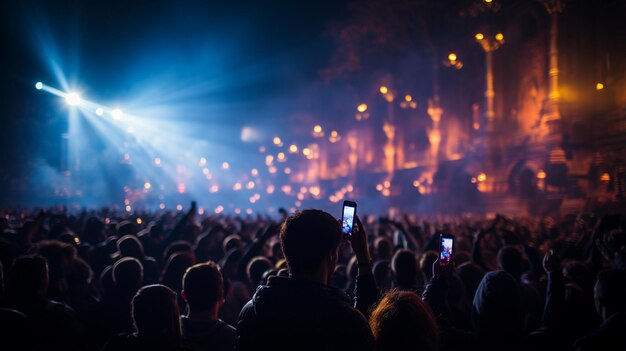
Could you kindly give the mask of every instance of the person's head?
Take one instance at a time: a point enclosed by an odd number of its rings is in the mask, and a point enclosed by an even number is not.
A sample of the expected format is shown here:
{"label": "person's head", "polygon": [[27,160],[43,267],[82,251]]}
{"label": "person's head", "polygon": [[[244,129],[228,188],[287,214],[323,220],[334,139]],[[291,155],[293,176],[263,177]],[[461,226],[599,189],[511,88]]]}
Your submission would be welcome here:
{"label": "person's head", "polygon": [[514,278],[519,279],[524,271],[525,269],[525,263],[522,255],[516,247],[512,246],[505,246],[499,250],[497,258],[499,267],[503,270],[512,275]]}
{"label": "person's head", "polygon": [[375,339],[377,350],[385,351],[390,350],[425,350],[429,351],[438,350],[438,329],[436,320],[429,306],[416,294],[412,292],[393,289],[386,293],[371,315],[369,324]]}
{"label": "person's head", "polygon": [[189,306],[190,311],[218,311],[224,300],[224,280],[217,264],[210,260],[209,262],[197,264],[192,266],[187,269],[183,277],[183,287],[182,296]]}
{"label": "person's head", "polygon": [[626,270],[608,269],[598,273],[594,291],[595,302],[597,312],[604,320],[616,312],[626,312],[626,302],[624,298],[626,295]]}
{"label": "person's head", "polygon": [[112,276],[113,282],[118,291],[125,293],[134,294],[143,284],[143,266],[140,261],[132,257],[125,257],[114,263],[112,270]]}
{"label": "person's head", "polygon": [[261,256],[257,256],[250,261],[246,267],[246,271],[248,279],[253,290],[255,290],[258,286],[262,280],[262,277],[265,272],[274,268],[274,266],[270,260],[265,257]]}
{"label": "person's head", "polygon": [[36,296],[44,296],[48,288],[48,267],[46,259],[42,256],[38,255],[28,255],[26,256],[18,257],[14,262],[10,272],[10,278],[8,286],[15,297]]}
{"label": "person's head", "polygon": [[194,251],[192,246],[189,242],[182,240],[178,240],[171,243],[165,248],[163,258],[163,262],[164,264],[169,260],[172,255],[178,252],[186,252],[193,253]]}
{"label": "person's head", "polygon": [[288,217],[281,226],[280,237],[283,253],[286,259],[291,275],[298,276],[320,276],[326,284],[333,273],[338,259],[338,249],[342,234],[339,222],[331,215],[321,210],[307,209]]}
{"label": "person's head", "polygon": [[134,235],[136,236],[139,230],[136,224],[131,221],[127,220],[126,220],[119,222],[116,226],[116,233],[118,237],[121,237],[127,235]]}
{"label": "person's head", "polygon": [[132,299],[132,317],[136,331],[139,336],[161,339],[165,339],[176,340],[181,338],[181,330],[179,312],[176,293],[164,285],[155,284],[142,287]]}
{"label": "person's head", "polygon": [[48,263],[50,284],[48,294],[53,298],[60,298],[67,290],[66,272],[70,262],[76,257],[76,248],[72,245],[56,240],[45,240],[36,244],[35,249],[36,253],[44,257]]}
{"label": "person's head", "polygon": [[484,275],[484,271],[481,267],[474,263],[466,262],[457,267],[457,272],[459,277],[463,283],[466,292],[466,296],[471,304],[476,291]]}
{"label": "person's head", "polygon": [[75,289],[87,287],[91,282],[93,276],[93,272],[90,266],[82,258],[76,258],[71,261],[68,267],[67,274],[67,279],[68,285],[70,289]]}
{"label": "person's head", "polygon": [[374,239],[375,257],[379,260],[390,260],[392,256],[393,252],[393,248],[392,244],[390,240],[387,236],[381,236]]}
{"label": "person's head", "polygon": [[429,282],[432,277],[432,267],[433,263],[437,260],[438,256],[437,252],[432,250],[428,250],[430,251],[423,252],[419,259],[419,267],[425,283]]}
{"label": "person's head", "polygon": [[412,251],[407,249],[403,249],[397,251],[393,257],[391,267],[397,286],[406,289],[415,287],[417,275],[417,261]]}
{"label": "person's head", "polygon": [[169,287],[179,293],[182,289],[182,279],[186,270],[190,267],[195,264],[195,256],[189,252],[184,251],[182,252],[177,252],[171,255],[169,259],[166,263],[161,276],[161,283]]}
{"label": "person's head", "polygon": [[144,259],[144,253],[143,246],[139,240],[135,235],[126,235],[117,240],[117,248],[121,256],[126,257],[133,257],[139,259]]}

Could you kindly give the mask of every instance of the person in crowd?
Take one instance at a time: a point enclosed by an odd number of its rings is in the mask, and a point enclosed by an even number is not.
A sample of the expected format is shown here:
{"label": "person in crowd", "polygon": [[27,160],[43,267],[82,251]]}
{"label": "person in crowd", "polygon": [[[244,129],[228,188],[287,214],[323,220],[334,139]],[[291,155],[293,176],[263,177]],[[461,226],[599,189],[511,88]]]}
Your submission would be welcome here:
{"label": "person in crowd", "polygon": [[183,278],[183,288],[182,295],[188,306],[188,313],[182,317],[182,331],[185,338],[198,346],[203,350],[230,351],[234,349],[236,333],[235,328],[218,318],[218,313],[224,302],[224,281],[218,266],[214,262],[210,261],[205,263],[199,263],[187,269]]}
{"label": "person in crowd", "polygon": [[486,273],[477,289],[473,303],[473,317],[474,329],[481,349],[488,350],[523,350],[522,341],[525,329],[523,304],[521,288],[515,278],[505,271],[494,271]]}
{"label": "person in crowd", "polygon": [[[338,220],[326,212],[311,209],[299,212],[286,219],[280,230],[280,238],[289,269],[290,277],[271,277],[267,285],[260,287],[241,312],[237,326],[236,350],[242,351],[263,349],[282,350],[298,349],[303,350],[372,350],[374,346],[372,334],[366,319],[359,309],[355,309],[345,293],[327,285],[337,263],[339,245],[342,238],[341,228]],[[355,306],[367,311],[377,298],[377,291],[373,279],[371,261],[364,228],[358,220],[351,242],[359,261],[361,271],[357,281]],[[279,337],[269,337],[279,330]]]}
{"label": "person in crowd", "polygon": [[376,351],[397,351],[408,350],[437,351],[439,332],[436,320],[429,306],[415,293],[411,291],[404,291],[397,289],[393,289],[385,294],[372,313],[369,322],[376,344]]}
{"label": "person in crowd", "polygon": [[413,252],[408,249],[403,249],[396,251],[391,262],[391,268],[393,273],[394,287],[400,290],[413,291],[417,293],[421,293],[417,282],[418,274],[418,266],[416,258]]}
{"label": "person in crowd", "polygon": [[144,274],[144,280],[146,284],[152,284],[158,282],[158,266],[156,260],[152,257],[145,255],[143,246],[140,240],[135,235],[129,234],[122,237],[117,240],[117,252],[112,255],[115,260],[124,257],[133,257],[139,260],[143,266]]}
{"label": "person in crowd", "polygon": [[601,271],[598,275],[594,291],[596,308],[603,321],[602,325],[587,334],[575,342],[574,348],[578,351],[597,350],[622,350],[626,349],[626,270],[610,269]]}
{"label": "person in crowd", "polygon": [[103,347],[101,351],[167,351],[194,350],[191,346],[183,340],[181,329],[179,310],[177,300],[176,293],[164,285],[155,284],[142,287],[132,299],[132,318],[135,331],[131,333],[123,333],[109,340]]}
{"label": "person in crowd", "polygon": [[179,303],[179,307],[184,308],[184,301],[181,296],[184,272],[190,267],[196,263],[194,254],[191,252],[184,252],[177,252],[171,255],[165,265],[161,276],[160,283],[170,288],[178,294]]}
{"label": "person in crowd", "polygon": [[43,256],[35,255],[26,255],[16,259],[10,272],[10,276],[8,296],[8,307],[24,314],[32,322],[33,340],[37,349],[80,350],[84,349],[83,328],[75,311],[63,303],[51,300],[46,297],[49,282],[47,261]]}

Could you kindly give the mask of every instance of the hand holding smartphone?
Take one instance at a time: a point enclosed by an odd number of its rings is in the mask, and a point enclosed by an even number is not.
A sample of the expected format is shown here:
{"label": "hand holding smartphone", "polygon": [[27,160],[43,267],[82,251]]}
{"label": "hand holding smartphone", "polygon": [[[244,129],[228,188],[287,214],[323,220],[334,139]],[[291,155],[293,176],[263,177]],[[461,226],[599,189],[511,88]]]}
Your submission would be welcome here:
{"label": "hand holding smartphone", "polygon": [[439,266],[447,266],[451,263],[454,243],[454,236],[451,234],[441,234],[439,244],[440,242],[439,249]]}
{"label": "hand holding smartphone", "polygon": [[345,238],[351,238],[353,232],[356,214],[356,208],[357,206],[356,202],[346,200],[343,202],[342,213],[342,221],[341,219],[342,227],[342,232]]}

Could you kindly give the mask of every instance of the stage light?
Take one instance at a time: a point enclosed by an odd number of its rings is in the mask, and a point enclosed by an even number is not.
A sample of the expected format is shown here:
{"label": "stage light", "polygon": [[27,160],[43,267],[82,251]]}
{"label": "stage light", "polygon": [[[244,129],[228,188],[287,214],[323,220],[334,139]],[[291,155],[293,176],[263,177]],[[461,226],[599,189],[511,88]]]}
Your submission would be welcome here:
{"label": "stage light", "polygon": [[43,83],[41,82],[37,82],[35,85],[35,86],[37,90],[41,90],[43,87]]}
{"label": "stage light", "polygon": [[98,116],[103,116],[104,112],[103,108],[99,107],[98,107],[95,112]]}
{"label": "stage light", "polygon": [[65,98],[68,105],[73,106],[75,106],[79,104],[81,100],[80,96],[76,93],[75,92],[71,92],[67,94]]}
{"label": "stage light", "polygon": [[357,106],[357,111],[362,113],[366,111],[368,107],[365,103],[363,103]]}
{"label": "stage light", "polygon": [[381,94],[387,94],[388,92],[388,88],[385,86],[381,86],[379,90]]}
{"label": "stage light", "polygon": [[111,111],[111,115],[113,119],[117,120],[121,120],[122,119],[124,114],[122,110],[117,108]]}

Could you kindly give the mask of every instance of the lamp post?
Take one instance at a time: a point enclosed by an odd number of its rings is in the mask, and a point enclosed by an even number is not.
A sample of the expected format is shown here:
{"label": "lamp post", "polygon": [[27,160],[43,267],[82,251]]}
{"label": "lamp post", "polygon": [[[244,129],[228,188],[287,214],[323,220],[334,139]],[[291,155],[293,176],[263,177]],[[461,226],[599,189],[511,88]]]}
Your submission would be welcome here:
{"label": "lamp post", "polygon": [[495,117],[494,106],[494,98],[495,94],[493,86],[493,65],[492,60],[493,52],[499,48],[504,44],[504,35],[501,33],[497,33],[492,37],[488,37],[482,33],[477,33],[475,36],[476,41],[480,44],[486,55],[486,88],[485,92],[486,104],[486,114],[489,132],[494,132],[494,121]]}
{"label": "lamp post", "polygon": [[543,120],[547,126],[548,131],[551,135],[556,135],[559,131],[558,125],[560,118],[558,82],[559,71],[558,64],[558,16],[563,10],[564,4],[559,0],[541,0],[547,11],[551,16],[549,60],[550,65],[549,70],[549,87],[548,112]]}

